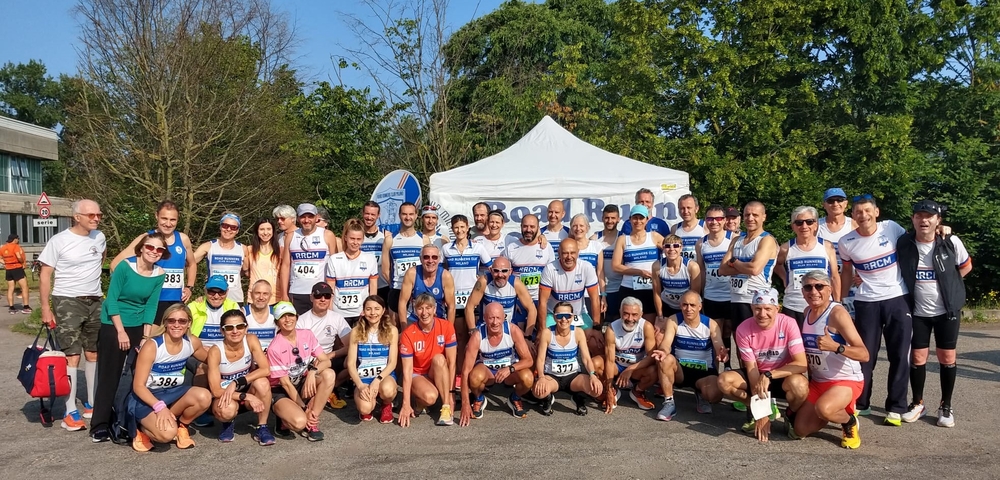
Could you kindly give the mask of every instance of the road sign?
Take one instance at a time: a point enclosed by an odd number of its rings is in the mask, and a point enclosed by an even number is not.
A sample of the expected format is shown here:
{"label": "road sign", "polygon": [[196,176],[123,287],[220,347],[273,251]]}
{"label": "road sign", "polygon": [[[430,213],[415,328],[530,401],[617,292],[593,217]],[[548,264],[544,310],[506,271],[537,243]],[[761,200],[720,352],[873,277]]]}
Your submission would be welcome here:
{"label": "road sign", "polygon": [[39,216],[43,219],[48,219],[50,216],[50,211],[48,207],[43,206],[39,208]]}
{"label": "road sign", "polygon": [[50,206],[52,205],[50,200],[46,193],[42,192],[36,204],[37,206],[41,207],[46,206]]}
{"label": "road sign", "polygon": [[57,227],[57,219],[51,218],[47,219],[33,219],[33,227]]}

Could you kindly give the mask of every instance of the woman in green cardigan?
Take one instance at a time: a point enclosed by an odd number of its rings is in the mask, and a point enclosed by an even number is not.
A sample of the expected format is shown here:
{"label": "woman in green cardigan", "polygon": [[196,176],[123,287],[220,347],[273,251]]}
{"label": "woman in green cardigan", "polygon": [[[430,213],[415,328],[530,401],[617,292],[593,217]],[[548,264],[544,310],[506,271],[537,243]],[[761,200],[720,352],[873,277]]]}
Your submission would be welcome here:
{"label": "woman in green cardigan", "polygon": [[120,265],[112,274],[106,298],[102,305],[101,322],[98,338],[97,384],[95,394],[95,402],[91,425],[91,436],[94,443],[108,441],[112,409],[123,366],[130,349],[138,349],[144,336],[148,335],[155,318],[160,294],[164,280],[164,271],[155,262],[169,259],[170,253],[163,235],[159,233],[150,233],[138,241],[134,250],[135,256],[126,259],[125,265]]}

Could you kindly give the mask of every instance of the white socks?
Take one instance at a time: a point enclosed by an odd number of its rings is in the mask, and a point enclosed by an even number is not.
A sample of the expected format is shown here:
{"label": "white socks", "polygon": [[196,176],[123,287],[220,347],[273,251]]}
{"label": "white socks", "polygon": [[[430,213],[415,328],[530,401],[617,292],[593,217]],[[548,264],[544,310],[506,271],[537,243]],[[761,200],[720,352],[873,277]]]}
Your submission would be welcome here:
{"label": "white socks", "polygon": [[76,402],[77,386],[78,382],[77,377],[77,367],[67,367],[67,372],[70,382],[70,393],[66,401],[66,415],[78,409]]}
{"label": "white socks", "polygon": [[95,400],[96,378],[96,374],[97,362],[92,362],[84,360],[85,377],[87,385],[87,403],[93,407]]}

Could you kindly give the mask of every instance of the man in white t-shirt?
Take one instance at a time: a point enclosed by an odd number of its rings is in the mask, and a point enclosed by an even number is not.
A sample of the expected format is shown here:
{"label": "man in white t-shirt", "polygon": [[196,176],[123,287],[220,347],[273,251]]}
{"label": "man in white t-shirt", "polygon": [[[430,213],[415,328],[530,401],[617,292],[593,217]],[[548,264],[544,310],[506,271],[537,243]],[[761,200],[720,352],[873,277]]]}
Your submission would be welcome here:
{"label": "man in white t-shirt", "polygon": [[[331,309],[333,293],[331,286],[325,282],[319,282],[312,286],[311,294],[312,308],[302,313],[297,319],[296,328],[303,329],[308,329],[313,333],[323,350],[331,360],[331,366],[337,374],[334,388],[350,378],[345,365],[349,343],[351,328],[344,317]],[[346,405],[345,401],[338,398],[335,392],[329,396],[329,403],[331,407],[337,409],[342,408]]]}
{"label": "man in white t-shirt", "polygon": [[[600,289],[595,267],[588,262],[579,260],[579,248],[576,240],[569,238],[562,241],[559,246],[559,260],[545,266],[540,279],[538,294],[538,314],[539,322],[544,318],[546,324],[538,326],[537,331],[556,325],[552,314],[555,307],[559,302],[569,302],[573,307],[574,319],[572,324],[585,329],[589,347],[595,352],[602,351],[604,347],[603,336],[600,331]],[[590,301],[590,311],[594,316],[589,315],[584,307],[585,297]]]}
{"label": "man in white t-shirt", "polygon": [[[73,203],[72,208],[74,226],[54,235],[46,245],[38,258],[42,265],[40,274],[41,320],[54,330],[56,340],[67,357],[68,373],[71,386],[70,394],[66,400],[66,413],[60,426],[70,431],[82,430],[86,428],[76,405],[77,375],[81,352],[85,355],[85,374],[88,390],[82,418],[89,418],[92,413],[96,380],[97,341],[101,320],[102,297],[101,276],[106,247],[106,236],[97,229],[102,217],[100,206],[95,201],[83,199]],[[48,301],[51,293],[51,307]]]}

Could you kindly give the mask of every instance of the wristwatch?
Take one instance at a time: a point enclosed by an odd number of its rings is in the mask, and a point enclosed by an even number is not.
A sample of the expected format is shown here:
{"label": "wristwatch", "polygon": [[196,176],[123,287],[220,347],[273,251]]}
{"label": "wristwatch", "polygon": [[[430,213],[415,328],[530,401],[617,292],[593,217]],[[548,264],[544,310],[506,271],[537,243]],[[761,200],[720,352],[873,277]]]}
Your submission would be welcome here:
{"label": "wristwatch", "polygon": [[508,367],[511,374],[514,374],[516,371],[515,367],[512,365],[511,365]]}
{"label": "wristwatch", "polygon": [[239,396],[239,401],[242,402],[246,400],[246,398],[247,394],[241,392]]}
{"label": "wristwatch", "polygon": [[765,372],[762,374],[770,380],[772,380],[773,379],[771,370],[766,372]]}
{"label": "wristwatch", "polygon": [[836,350],[836,353],[839,354],[843,354],[843,353],[845,350],[845,346],[842,344],[840,344]]}

